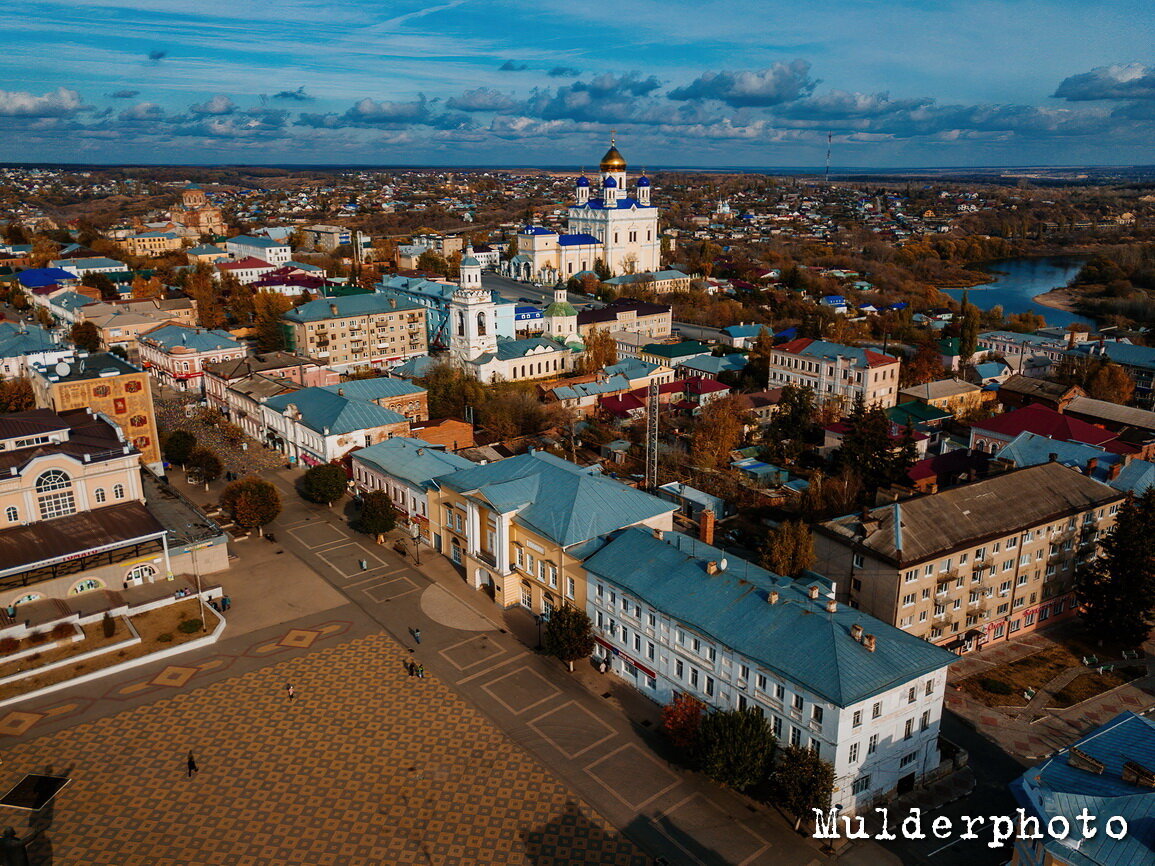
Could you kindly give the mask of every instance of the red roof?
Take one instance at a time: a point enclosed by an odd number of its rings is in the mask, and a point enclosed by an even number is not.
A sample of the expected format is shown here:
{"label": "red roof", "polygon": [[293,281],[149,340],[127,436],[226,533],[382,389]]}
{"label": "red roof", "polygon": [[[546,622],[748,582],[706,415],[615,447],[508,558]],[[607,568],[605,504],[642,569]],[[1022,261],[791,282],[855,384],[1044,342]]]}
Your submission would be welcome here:
{"label": "red roof", "polygon": [[1101,446],[1117,438],[1116,433],[1063,414],[1043,405],[1033,404],[972,425],[975,431],[992,433],[1009,440],[1023,432],[1030,432],[1060,441],[1077,442]]}
{"label": "red roof", "polygon": [[793,354],[802,354],[814,343],[823,343],[827,345],[847,350],[847,355],[860,355],[868,367],[883,366],[898,363],[900,359],[866,348],[853,347],[807,338],[797,338],[777,346],[774,348]]}
{"label": "red roof", "polygon": [[702,377],[698,378],[691,378],[685,382],[685,389],[687,393],[702,394],[715,393],[721,391],[728,391],[730,387],[720,382],[708,377]]}
{"label": "red roof", "polygon": [[626,416],[631,412],[644,408],[645,404],[643,400],[630,393],[606,396],[599,399],[600,406],[610,413],[621,416]]}
{"label": "red roof", "polygon": [[217,267],[223,270],[244,270],[260,268],[267,268],[272,269],[274,266],[267,262],[255,257],[250,256],[234,261],[221,261],[217,262]]}

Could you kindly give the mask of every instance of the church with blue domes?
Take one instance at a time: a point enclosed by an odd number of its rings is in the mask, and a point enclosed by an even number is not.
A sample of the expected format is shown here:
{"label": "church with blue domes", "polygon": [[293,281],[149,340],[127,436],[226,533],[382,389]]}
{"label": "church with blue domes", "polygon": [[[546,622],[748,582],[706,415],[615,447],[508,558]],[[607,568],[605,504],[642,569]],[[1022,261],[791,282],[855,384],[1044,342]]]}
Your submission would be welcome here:
{"label": "church with blue domes", "polygon": [[582,174],[575,183],[575,202],[568,208],[567,231],[561,234],[546,228],[527,225],[517,234],[518,252],[508,263],[508,274],[516,279],[539,282],[548,285],[566,281],[581,272],[593,270],[596,261],[601,260],[613,275],[651,272],[660,268],[660,241],[658,235],[658,209],[650,204],[651,182],[643,173],[630,190],[626,163],[611,136],[611,144],[600,164],[600,176],[596,182]]}

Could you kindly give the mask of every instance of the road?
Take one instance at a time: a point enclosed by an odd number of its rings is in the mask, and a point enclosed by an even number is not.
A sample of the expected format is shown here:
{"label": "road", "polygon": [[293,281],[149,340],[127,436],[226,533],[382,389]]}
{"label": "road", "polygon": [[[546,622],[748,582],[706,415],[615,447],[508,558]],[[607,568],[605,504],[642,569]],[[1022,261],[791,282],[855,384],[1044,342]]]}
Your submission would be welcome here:
{"label": "road", "polygon": [[674,321],[672,325],[673,329],[683,338],[704,341],[721,341],[723,334],[719,329],[711,328],[704,326],[689,323]]}
{"label": "road", "polygon": [[[532,284],[518,281],[490,272],[482,272],[482,283],[484,287],[497,291],[500,296],[508,300],[542,306],[553,302],[553,287],[537,287]],[[569,302],[579,310],[600,307],[600,303],[584,295],[568,293]]]}

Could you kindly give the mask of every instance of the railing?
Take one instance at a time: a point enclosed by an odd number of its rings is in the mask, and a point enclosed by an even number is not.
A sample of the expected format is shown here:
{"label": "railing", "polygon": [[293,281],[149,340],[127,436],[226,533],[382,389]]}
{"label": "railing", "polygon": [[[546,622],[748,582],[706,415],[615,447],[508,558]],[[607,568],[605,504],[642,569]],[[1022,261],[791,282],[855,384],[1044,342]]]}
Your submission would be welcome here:
{"label": "railing", "polygon": [[497,560],[495,555],[486,551],[478,550],[476,554],[477,558],[488,565],[493,568],[497,568]]}

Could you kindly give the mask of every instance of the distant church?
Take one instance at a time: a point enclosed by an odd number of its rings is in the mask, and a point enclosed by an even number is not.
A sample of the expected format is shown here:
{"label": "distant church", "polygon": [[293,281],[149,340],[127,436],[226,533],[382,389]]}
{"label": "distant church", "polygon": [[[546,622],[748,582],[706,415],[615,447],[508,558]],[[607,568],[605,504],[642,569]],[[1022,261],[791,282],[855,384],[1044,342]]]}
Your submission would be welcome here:
{"label": "distant church", "polygon": [[658,209],[650,203],[651,182],[644,174],[639,177],[630,195],[625,161],[611,136],[611,144],[600,164],[600,177],[597,190],[584,174],[576,180],[575,202],[568,210],[567,233],[559,234],[549,229],[526,225],[517,234],[517,254],[502,267],[506,274],[516,279],[552,285],[593,269],[596,261],[601,260],[613,275],[652,272],[660,268],[660,242],[658,234]]}
{"label": "distant church", "polygon": [[170,218],[181,236],[196,239],[206,235],[222,235],[228,232],[220,209],[209,203],[202,189],[194,184],[189,184],[182,192],[180,205],[171,209]]}

